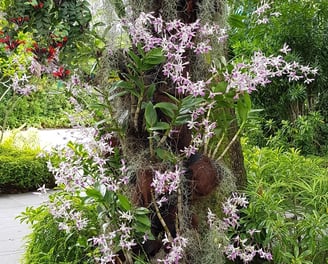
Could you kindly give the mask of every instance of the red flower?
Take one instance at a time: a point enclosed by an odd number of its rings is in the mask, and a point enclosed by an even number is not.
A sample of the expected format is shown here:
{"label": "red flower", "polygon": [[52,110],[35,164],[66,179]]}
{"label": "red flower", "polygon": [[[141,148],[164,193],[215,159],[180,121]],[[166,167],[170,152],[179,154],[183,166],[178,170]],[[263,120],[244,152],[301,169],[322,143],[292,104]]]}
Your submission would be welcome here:
{"label": "red flower", "polygon": [[69,75],[70,73],[70,72],[67,68],[66,71],[62,65],[57,71],[53,72],[53,76],[56,78],[63,79]]}
{"label": "red flower", "polygon": [[60,41],[60,37],[57,36],[53,34],[51,34],[51,37],[53,41],[53,45],[60,48],[63,47],[66,43],[68,39],[68,37],[67,36],[63,37]]}
{"label": "red flower", "polygon": [[21,17],[13,18],[9,19],[10,21],[18,25],[19,26],[21,26],[24,22],[29,20],[29,17],[27,16],[25,17]]}
{"label": "red flower", "polygon": [[54,47],[50,46],[48,50],[48,58],[47,58],[49,62],[53,60],[56,54],[56,51]]}
{"label": "red flower", "polygon": [[10,43],[10,39],[9,35],[5,36],[4,38],[0,38],[0,43],[6,43],[6,44]]}
{"label": "red flower", "polygon": [[34,58],[39,61],[41,61],[44,56],[48,53],[48,50],[45,48],[40,48],[36,42],[34,42],[33,45],[34,48],[29,48],[28,50],[32,51],[35,55],[35,57]]}
{"label": "red flower", "polygon": [[[41,3],[38,3],[35,5],[32,6],[36,9],[40,9],[43,8],[44,4],[43,2],[39,2]],[[31,1],[30,0],[30,2],[31,2]]]}
{"label": "red flower", "polygon": [[5,36],[7,37],[1,38],[0,39],[0,43],[4,43],[6,44],[5,48],[8,50],[13,50],[21,44],[22,44],[26,42],[22,40],[14,40],[10,39],[9,35]]}

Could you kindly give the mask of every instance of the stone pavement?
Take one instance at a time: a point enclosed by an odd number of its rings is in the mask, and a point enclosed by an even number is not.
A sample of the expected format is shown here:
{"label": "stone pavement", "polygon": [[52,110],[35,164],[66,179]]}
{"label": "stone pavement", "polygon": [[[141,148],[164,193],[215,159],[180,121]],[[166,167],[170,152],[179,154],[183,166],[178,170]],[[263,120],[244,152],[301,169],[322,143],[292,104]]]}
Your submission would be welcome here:
{"label": "stone pavement", "polygon": [[44,130],[39,130],[38,136],[39,138],[41,148],[45,149],[49,149],[52,147],[64,145],[69,141],[83,141],[84,135],[81,131],[80,129],[48,129]]}
{"label": "stone pavement", "polygon": [[[19,219],[15,219],[21,212],[25,211],[25,208],[29,206],[36,206],[47,200],[47,197],[32,193],[24,193],[22,194],[0,194],[0,264],[19,264],[24,250],[24,242],[23,238],[31,231],[28,225],[24,223],[20,223]],[[38,135],[40,142],[40,146],[44,149],[50,149],[51,147],[65,144],[70,140],[74,141],[81,138],[82,134],[78,129],[56,129],[52,130],[39,130]]]}
{"label": "stone pavement", "polygon": [[18,264],[21,257],[24,251],[24,244],[23,237],[30,233],[30,229],[28,225],[20,223],[19,219],[15,219],[21,212],[25,211],[25,208],[29,206],[36,206],[40,204],[47,199],[47,196],[41,196],[36,194],[30,193],[25,193],[21,194],[0,194],[0,264]]}

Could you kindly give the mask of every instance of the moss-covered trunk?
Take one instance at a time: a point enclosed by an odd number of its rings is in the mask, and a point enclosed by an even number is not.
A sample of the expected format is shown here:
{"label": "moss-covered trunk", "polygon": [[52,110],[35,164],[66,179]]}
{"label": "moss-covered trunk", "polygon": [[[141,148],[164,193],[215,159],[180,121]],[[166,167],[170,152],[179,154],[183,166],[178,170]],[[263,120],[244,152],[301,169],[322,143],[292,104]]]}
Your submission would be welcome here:
{"label": "moss-covered trunk", "polygon": [[[233,173],[236,173],[237,185],[242,187],[246,182],[245,171],[243,167],[243,158],[239,141],[232,144],[229,167],[208,158],[204,153],[199,153],[190,160],[186,161],[186,172],[185,177],[182,181],[184,184],[173,199],[174,206],[168,207],[162,211],[160,216],[154,213],[152,217],[152,230],[154,235],[158,236],[164,221],[164,231],[168,229],[174,238],[177,232],[188,238],[189,241],[185,259],[185,263],[213,263],[214,258],[218,264],[223,258],[222,250],[218,243],[223,242],[223,237],[209,230],[207,224],[207,217],[208,207],[220,216],[220,205],[224,198],[231,191],[235,189],[236,183]],[[140,12],[152,12],[156,16],[160,16],[166,21],[177,19],[185,23],[193,23],[199,19],[203,22],[215,22],[224,27],[226,20],[226,0],[181,0],[177,1],[165,0],[130,0],[134,17],[138,17]],[[129,135],[130,140],[134,138],[138,141],[138,147],[130,148],[129,152],[135,162],[140,162],[136,166],[136,191],[133,196],[136,203],[140,206],[152,207],[153,211],[158,210],[152,201],[151,184],[154,170],[160,168],[162,164],[152,164],[152,160],[144,157],[138,159],[142,152],[147,152],[149,134],[141,134],[130,126],[131,135]],[[197,58],[186,50],[185,58],[190,62],[185,69],[196,79],[208,79],[208,70],[211,65],[203,59]],[[191,136],[185,125],[179,128],[178,136],[175,140],[175,147],[179,151],[190,144]],[[168,97],[162,95],[168,93],[174,95],[165,81],[159,79],[157,83],[162,83],[159,93],[155,92],[153,100],[157,102],[168,102]],[[212,48],[211,60],[224,56],[225,47],[220,44]],[[158,240],[151,245],[147,245],[146,252],[153,256],[159,249]],[[236,121],[232,126],[231,132],[238,131]],[[135,146],[135,143],[125,142],[125,145]],[[230,138],[228,134],[227,143]],[[227,168],[231,168],[232,172]]]}

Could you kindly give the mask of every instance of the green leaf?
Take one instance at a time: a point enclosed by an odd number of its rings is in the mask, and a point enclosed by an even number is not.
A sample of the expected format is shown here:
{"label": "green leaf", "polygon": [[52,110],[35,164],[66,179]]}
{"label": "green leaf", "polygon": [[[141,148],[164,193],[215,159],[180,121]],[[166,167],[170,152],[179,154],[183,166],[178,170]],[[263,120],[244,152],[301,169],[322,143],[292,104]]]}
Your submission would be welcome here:
{"label": "green leaf", "polygon": [[245,24],[243,21],[246,17],[242,15],[235,14],[231,14],[228,18],[228,21],[229,25],[233,28],[245,28],[246,25]]}
{"label": "green leaf", "polygon": [[221,92],[221,93],[225,93],[226,91],[227,86],[227,82],[222,82],[224,81],[217,83],[216,85],[212,87],[212,91],[216,93]]}
{"label": "green leaf", "polygon": [[109,96],[108,100],[110,101],[114,99],[115,98],[123,96],[127,94],[129,92],[127,91],[121,91],[123,92],[116,93],[110,96]]}
{"label": "green leaf", "polygon": [[128,198],[125,196],[121,194],[117,194],[118,200],[120,206],[123,210],[127,211],[131,210],[131,204]]}
{"label": "green leaf", "polygon": [[112,191],[107,190],[104,196],[104,201],[108,204],[112,204],[115,198],[115,193]]}
{"label": "green leaf", "polygon": [[245,93],[247,94],[241,95],[237,103],[237,109],[238,115],[242,122],[244,122],[247,120],[249,112],[250,112],[251,108],[251,100],[249,94]]}
{"label": "green leaf", "polygon": [[103,197],[100,191],[96,189],[92,188],[90,188],[86,190],[86,192],[87,196],[93,198],[98,201],[103,199]]}
{"label": "green leaf", "polygon": [[127,89],[129,90],[133,88],[133,86],[130,82],[121,80],[119,81],[118,81],[115,83],[113,85],[110,90],[110,92],[112,92],[116,90],[118,88],[122,88]]}
{"label": "green leaf", "polygon": [[175,111],[179,110],[178,109],[178,108],[175,104],[168,102],[158,102],[154,107],[154,108],[158,108],[166,115],[172,119],[173,119],[175,115]]}
{"label": "green leaf", "polygon": [[299,255],[299,247],[300,246],[296,245],[294,247],[294,256],[297,258]]}
{"label": "green leaf", "polygon": [[88,245],[87,238],[85,236],[81,236],[81,234],[78,238],[77,242],[77,246],[80,247],[87,247]]}
{"label": "green leaf", "polygon": [[166,161],[170,161],[174,163],[175,163],[176,159],[175,155],[169,151],[168,151],[164,149],[158,148],[154,151],[156,151],[157,158],[158,157],[162,160]]}
{"label": "green leaf", "polygon": [[135,214],[138,215],[146,215],[150,213],[149,209],[148,209],[144,207],[139,207],[135,210]]}
{"label": "green leaf", "polygon": [[128,54],[132,60],[134,64],[135,67],[133,67],[135,70],[140,69],[142,65],[142,61],[141,60],[133,51],[129,50],[128,53]]}
{"label": "green leaf", "polygon": [[180,108],[179,114],[183,114],[190,113],[197,107],[200,107],[198,106],[206,100],[203,98],[194,97],[190,95],[182,99],[181,110]]}
{"label": "green leaf", "polygon": [[183,115],[179,115],[176,119],[174,123],[174,125],[182,125],[188,123],[186,122],[190,120],[190,114],[185,114]]}
{"label": "green leaf", "polygon": [[163,93],[166,94],[171,100],[177,104],[181,101],[180,100],[174,96],[166,92]]}
{"label": "green leaf", "polygon": [[156,110],[155,110],[153,105],[152,102],[148,102],[145,108],[145,118],[147,125],[149,128],[154,126],[157,122],[157,115]]}
{"label": "green leaf", "polygon": [[156,86],[153,82],[147,89],[146,94],[147,98],[152,98],[154,94],[154,93],[156,90]]}
{"label": "green leaf", "polygon": [[161,48],[155,48],[146,53],[146,54],[143,61],[144,64],[152,65],[152,66],[160,64],[164,62],[165,61],[165,57],[164,56]]}
{"label": "green leaf", "polygon": [[168,123],[164,122],[157,122],[155,125],[149,128],[150,131],[161,130],[166,130],[170,129],[170,125]]}
{"label": "green leaf", "polygon": [[[151,224],[149,217],[146,215],[136,215],[135,220],[136,218],[137,225],[140,224],[144,225],[144,227],[150,228]],[[143,231],[144,233],[144,230]]]}

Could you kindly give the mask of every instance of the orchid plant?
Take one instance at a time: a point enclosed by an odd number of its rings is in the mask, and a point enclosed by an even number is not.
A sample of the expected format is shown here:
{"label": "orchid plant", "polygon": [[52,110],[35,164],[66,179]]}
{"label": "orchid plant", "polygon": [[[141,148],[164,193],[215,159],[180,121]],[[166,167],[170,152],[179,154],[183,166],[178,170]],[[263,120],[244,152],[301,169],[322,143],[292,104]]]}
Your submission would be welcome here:
{"label": "orchid plant", "polygon": [[[189,54],[196,56],[203,56],[211,51],[214,40],[223,44],[227,36],[226,30],[215,25],[203,24],[198,20],[193,23],[185,24],[178,20],[166,22],[158,15],[141,13],[137,19],[121,21],[131,40],[131,46],[126,52],[126,68],[117,72],[121,79],[113,78],[104,88],[82,84],[76,76],[72,75],[70,81],[64,82],[70,93],[75,96],[74,103],[80,112],[82,100],[78,98],[82,90],[97,94],[99,101],[93,108],[96,114],[100,112],[108,114],[109,118],[100,121],[96,130],[91,131],[91,141],[75,145],[71,144],[64,150],[59,151],[57,163],[48,165],[54,174],[61,192],[55,194],[49,204],[50,212],[58,223],[58,227],[68,233],[85,229],[92,230],[84,240],[85,249],[92,248],[92,256],[97,263],[115,263],[121,261],[144,263],[150,259],[140,257],[140,246],[160,238],[162,246],[169,251],[164,258],[157,260],[164,263],[177,263],[184,258],[184,250],[188,242],[181,227],[183,199],[181,191],[185,175],[184,162],[198,153],[202,153],[215,161],[222,159],[233,142],[238,136],[246,123],[251,107],[250,94],[260,86],[264,86],[274,78],[285,76],[292,81],[299,80],[310,83],[317,71],[309,67],[285,61],[282,55],[267,57],[258,50],[250,59],[236,60],[220,65],[208,65],[208,72],[203,80],[195,79],[190,69],[191,63]],[[151,200],[149,208],[134,205],[129,194],[129,185],[133,177],[133,159],[127,155],[129,146],[127,139],[132,134],[136,140],[147,139],[147,149],[140,149],[148,158],[148,163],[155,164],[153,174],[149,185]],[[238,255],[241,259],[259,254],[261,258],[271,260],[270,254],[260,249],[250,248],[244,240],[234,236],[235,244],[242,248],[237,252],[235,247],[226,248],[228,259],[235,260]],[[162,208],[168,205],[168,201],[173,194],[178,196],[174,234],[164,219]],[[247,203],[243,197],[234,196],[224,208],[229,216],[226,220],[232,229],[236,226],[237,206],[245,206]],[[231,120],[226,113],[226,109],[235,109],[241,126],[229,144],[223,144]],[[184,125],[192,140],[179,148],[171,147],[170,140],[174,139]],[[164,235],[156,237],[151,231],[153,227],[147,215],[152,214],[153,218],[157,217],[164,230]],[[88,219],[88,209],[98,213],[97,218]],[[116,112],[115,106],[124,100],[129,102]],[[285,54],[288,50],[287,43],[280,51]],[[159,95],[164,96],[166,100],[156,100]],[[155,168],[159,162],[165,165]]]}

